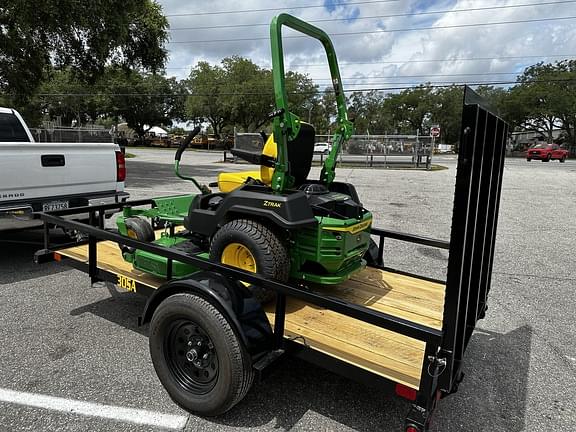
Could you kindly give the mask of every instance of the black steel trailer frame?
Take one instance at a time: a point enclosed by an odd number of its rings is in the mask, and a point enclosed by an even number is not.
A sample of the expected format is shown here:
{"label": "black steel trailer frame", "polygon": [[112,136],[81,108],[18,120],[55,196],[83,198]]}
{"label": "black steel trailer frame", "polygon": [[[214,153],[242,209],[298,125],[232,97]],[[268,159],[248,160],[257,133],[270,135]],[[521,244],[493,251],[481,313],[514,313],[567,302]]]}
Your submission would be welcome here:
{"label": "black steel trailer frame", "polygon": [[[39,214],[44,223],[44,249],[36,252],[35,261],[41,263],[62,258],[50,242],[50,226],[56,226],[78,231],[87,235],[88,263],[66,258],[66,264],[88,273],[92,282],[100,281],[119,282],[117,273],[98,268],[97,241],[110,241],[167,257],[169,269],[175,260],[193,265],[205,272],[212,272],[233,280],[242,280],[277,292],[272,348],[253,365],[260,374],[286,352],[368,385],[395,390],[399,394],[414,401],[405,423],[405,431],[418,432],[427,430],[430,418],[438,400],[456,391],[463,376],[462,369],[465,350],[478,320],[485,316],[492,269],[508,126],[503,120],[489,111],[476,93],[465,87],[462,127],[457,170],[450,242],[376,228],[372,228],[372,235],[378,238],[378,256],[374,267],[388,271],[446,284],[442,331],[340,299],[317,293],[306,288],[265,279],[259,275],[232,268],[175,250],[128,238],[104,229],[105,212],[112,210],[120,210],[124,207],[154,205],[152,199],[98,206],[63,210]],[[419,389],[415,394],[402,394],[395,382],[284,338],[284,329],[287,297],[291,297],[424,342],[425,352]],[[439,281],[387,267],[384,261],[385,238],[449,250],[447,281]],[[150,297],[140,320],[141,324],[149,321],[156,305],[170,293],[160,288],[156,290],[136,280],[133,290]],[[62,217],[85,211],[91,216],[89,224],[78,223]]]}

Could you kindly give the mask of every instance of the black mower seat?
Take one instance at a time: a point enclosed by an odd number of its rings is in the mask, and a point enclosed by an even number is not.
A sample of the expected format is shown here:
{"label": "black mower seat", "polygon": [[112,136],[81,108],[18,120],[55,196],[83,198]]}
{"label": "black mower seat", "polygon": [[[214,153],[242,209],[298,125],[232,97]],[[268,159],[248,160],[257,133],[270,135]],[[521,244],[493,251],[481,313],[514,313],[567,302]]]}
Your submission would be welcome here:
{"label": "black mower seat", "polygon": [[[306,181],[311,168],[315,139],[315,130],[313,126],[307,123],[301,122],[301,127],[299,132],[294,140],[288,142],[288,150],[289,172],[295,179],[295,183],[294,187],[298,187]],[[270,135],[267,140],[262,152],[262,157],[258,158],[267,164],[262,164],[259,171],[224,172],[219,174],[218,179],[218,187],[221,192],[230,192],[234,190],[247,182],[250,178],[258,181],[266,185],[271,185],[274,169],[268,161],[277,159],[277,145],[272,135]],[[243,152],[237,152],[240,157],[251,160],[257,160],[252,157],[244,157]],[[257,157],[261,155],[252,155]]]}

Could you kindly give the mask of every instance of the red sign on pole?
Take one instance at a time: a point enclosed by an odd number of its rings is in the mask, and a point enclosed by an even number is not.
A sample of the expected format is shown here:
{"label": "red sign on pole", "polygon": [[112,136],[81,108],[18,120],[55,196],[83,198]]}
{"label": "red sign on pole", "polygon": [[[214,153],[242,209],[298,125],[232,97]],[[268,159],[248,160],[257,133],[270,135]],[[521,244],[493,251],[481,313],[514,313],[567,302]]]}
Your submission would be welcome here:
{"label": "red sign on pole", "polygon": [[439,126],[435,126],[430,128],[430,136],[435,137],[441,136],[440,135],[440,131],[441,131]]}

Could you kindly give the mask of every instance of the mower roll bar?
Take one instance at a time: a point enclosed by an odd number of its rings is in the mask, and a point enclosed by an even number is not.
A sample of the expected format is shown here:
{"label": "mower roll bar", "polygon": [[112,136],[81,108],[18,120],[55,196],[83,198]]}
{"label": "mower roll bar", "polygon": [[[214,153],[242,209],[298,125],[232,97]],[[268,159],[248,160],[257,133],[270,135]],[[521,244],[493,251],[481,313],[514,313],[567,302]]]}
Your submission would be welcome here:
{"label": "mower roll bar", "polygon": [[282,26],[286,26],[318,40],[322,43],[326,52],[337,104],[337,121],[338,127],[334,135],[332,149],[324,164],[320,180],[328,186],[334,179],[336,160],[340,148],[344,140],[349,139],[353,132],[352,122],[348,120],[347,108],[335,51],[329,36],[322,30],[288,14],[281,14],[273,18],[270,28],[272,59],[272,68],[276,109],[283,110],[282,114],[274,118],[274,136],[278,146],[278,153],[276,166],[272,181],[273,190],[280,193],[291,186],[293,181],[289,175],[287,141],[295,139],[300,129],[300,118],[289,111],[287,94],[285,82],[285,74],[282,39]]}

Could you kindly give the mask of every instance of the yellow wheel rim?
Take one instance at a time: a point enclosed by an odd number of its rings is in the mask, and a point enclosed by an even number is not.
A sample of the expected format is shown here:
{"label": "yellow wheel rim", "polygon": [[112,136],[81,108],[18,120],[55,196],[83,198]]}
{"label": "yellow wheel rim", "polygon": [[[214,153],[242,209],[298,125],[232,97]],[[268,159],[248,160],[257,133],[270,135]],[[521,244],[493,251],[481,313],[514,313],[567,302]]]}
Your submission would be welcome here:
{"label": "yellow wheel rim", "polygon": [[231,243],[225,247],[220,258],[222,263],[228,265],[247,271],[255,273],[257,272],[256,263],[255,258],[247,247],[239,243]]}
{"label": "yellow wheel rim", "polygon": [[128,230],[127,233],[128,237],[134,239],[138,240],[138,238],[136,232],[133,230]]}

